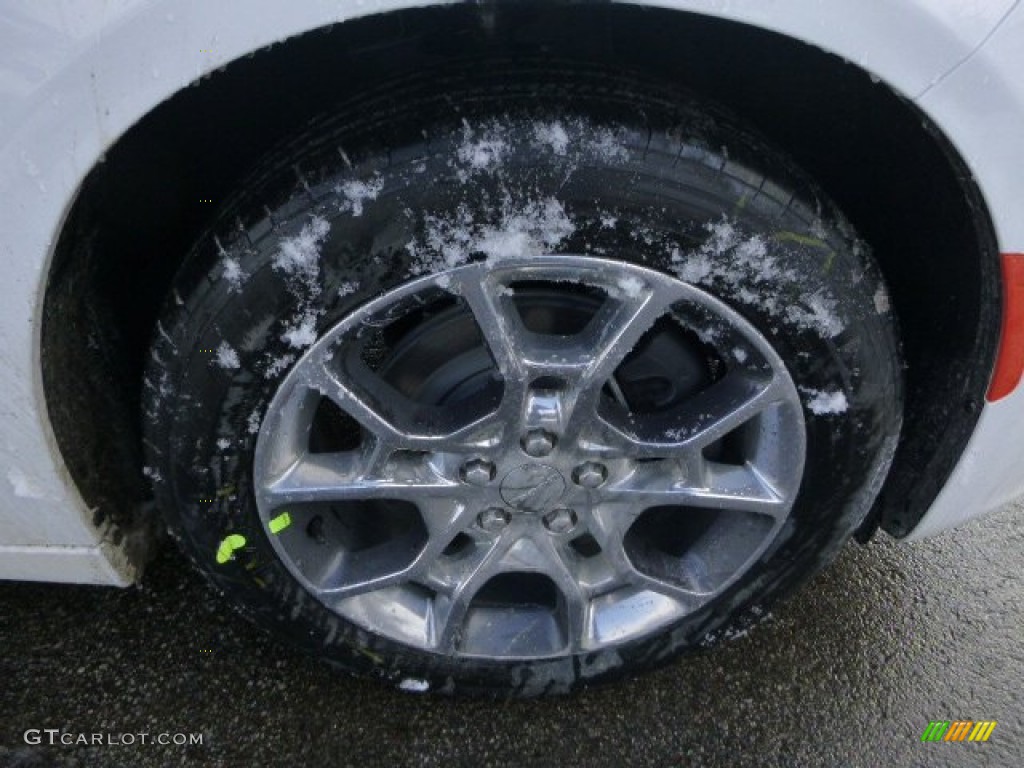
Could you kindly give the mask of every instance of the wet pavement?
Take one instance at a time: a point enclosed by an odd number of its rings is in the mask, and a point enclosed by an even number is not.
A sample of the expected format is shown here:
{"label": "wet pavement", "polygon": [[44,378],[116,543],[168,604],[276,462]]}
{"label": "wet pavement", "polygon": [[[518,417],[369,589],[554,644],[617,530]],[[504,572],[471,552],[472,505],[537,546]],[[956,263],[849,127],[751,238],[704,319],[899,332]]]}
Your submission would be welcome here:
{"label": "wet pavement", "polygon": [[[348,678],[265,637],[223,606],[168,544],[140,587],[127,590],[0,582],[0,766],[360,766],[757,766],[1024,766],[1024,505],[928,541],[903,546],[882,535],[868,548],[850,544],[834,565],[751,634],[708,654],[680,661],[637,680],[567,698],[519,702],[456,701],[406,694]],[[920,736],[930,720],[998,720],[988,743],[921,743]],[[151,742],[161,734],[202,734],[202,745],[161,746]],[[60,745],[58,740],[93,734],[135,744]],[[39,729],[41,745],[25,744],[27,729]],[[52,747],[43,729],[60,729]]]}

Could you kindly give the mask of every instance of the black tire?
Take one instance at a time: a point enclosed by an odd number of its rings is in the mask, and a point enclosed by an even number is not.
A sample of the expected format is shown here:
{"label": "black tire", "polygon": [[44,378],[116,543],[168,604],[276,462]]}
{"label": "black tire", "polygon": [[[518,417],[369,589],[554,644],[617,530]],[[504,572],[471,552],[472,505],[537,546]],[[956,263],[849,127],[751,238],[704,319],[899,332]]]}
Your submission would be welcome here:
{"label": "black tire", "polygon": [[[347,105],[271,157],[221,213],[215,230],[200,238],[184,262],[163,311],[146,376],[144,422],[148,472],[173,535],[201,571],[244,615],[290,642],[349,671],[400,684],[412,678],[435,692],[523,696],[563,692],[645,670],[747,628],[773,603],[830,561],[866,515],[886,473],[901,423],[901,379],[894,319],[888,313],[884,285],[866,247],[830,202],[781,153],[731,119],[678,93],[622,76],[551,66],[541,69],[515,68],[478,77],[434,72]],[[807,460],[800,492],[787,523],[759,561],[721,596],[666,630],[608,650],[548,660],[503,662],[449,658],[408,647],[341,618],[308,594],[276,557],[254,506],[251,472],[258,420],[311,333],[321,334],[362,303],[428,269],[438,255],[423,235],[428,217],[458,217],[472,228],[554,200],[573,224],[547,238],[550,250],[624,259],[695,282],[733,307],[767,337],[805,397]],[[283,270],[274,264],[281,239],[303,234],[321,250],[316,268]],[[461,142],[491,133],[501,137],[500,157],[458,158]],[[231,533],[244,537],[244,545],[218,563],[217,550]],[[561,127],[546,136],[537,126]]]}

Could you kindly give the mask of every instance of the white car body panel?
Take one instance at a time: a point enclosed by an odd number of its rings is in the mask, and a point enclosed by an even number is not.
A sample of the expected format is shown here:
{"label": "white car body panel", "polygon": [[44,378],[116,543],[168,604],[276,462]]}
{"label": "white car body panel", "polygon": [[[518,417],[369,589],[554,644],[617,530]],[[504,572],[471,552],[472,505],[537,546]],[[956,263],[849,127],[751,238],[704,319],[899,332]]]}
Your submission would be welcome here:
{"label": "white car body panel", "polygon": [[[1007,162],[1008,158],[1020,158],[1024,147],[1024,8],[1019,4],[986,44],[917,101],[928,114],[941,116],[940,124],[955,141],[985,196],[1002,252],[1024,253],[1024,167]],[[995,509],[1024,493],[1024,404],[1024,386],[1018,386],[1010,395],[993,403],[987,403],[959,464],[930,509],[907,538],[913,541],[962,523],[984,511]]]}
{"label": "white car body panel", "polygon": [[[124,585],[134,579],[133,565],[95,527],[62,462],[46,414],[39,363],[40,314],[51,253],[79,185],[110,145],[150,110],[199,77],[242,56],[308,30],[368,14],[431,4],[406,0],[344,1],[222,0],[206,3],[177,0],[122,0],[102,3],[65,0],[14,0],[0,8],[0,197],[0,263],[4,268],[3,301],[0,308],[0,472],[0,577]],[[1024,71],[1024,13],[1015,0],[875,0],[860,2],[807,0],[662,0],[645,4],[729,18],[792,36],[848,59],[920,104],[947,134],[975,172],[996,223],[1001,251],[1024,250],[1024,174],[1006,168],[1006,157],[1021,156],[1020,126],[1024,126],[1024,80],[1013,75]],[[912,536],[924,536],[983,512],[1024,491],[1024,474],[1016,471],[1021,452],[1004,450],[1005,435],[1024,427],[1024,392],[1019,391],[995,404],[987,404],[969,448],[942,494]]]}

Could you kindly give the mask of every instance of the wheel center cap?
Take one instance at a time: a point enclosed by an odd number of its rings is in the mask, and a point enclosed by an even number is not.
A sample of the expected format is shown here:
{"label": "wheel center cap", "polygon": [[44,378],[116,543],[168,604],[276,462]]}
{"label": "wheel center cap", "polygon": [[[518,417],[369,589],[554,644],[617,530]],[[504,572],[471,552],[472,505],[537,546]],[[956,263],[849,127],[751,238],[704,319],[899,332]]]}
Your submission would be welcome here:
{"label": "wheel center cap", "polygon": [[501,482],[500,491],[502,498],[508,506],[525,512],[537,514],[548,511],[565,493],[566,483],[561,474],[555,468],[542,464],[531,464],[521,466],[508,472]]}

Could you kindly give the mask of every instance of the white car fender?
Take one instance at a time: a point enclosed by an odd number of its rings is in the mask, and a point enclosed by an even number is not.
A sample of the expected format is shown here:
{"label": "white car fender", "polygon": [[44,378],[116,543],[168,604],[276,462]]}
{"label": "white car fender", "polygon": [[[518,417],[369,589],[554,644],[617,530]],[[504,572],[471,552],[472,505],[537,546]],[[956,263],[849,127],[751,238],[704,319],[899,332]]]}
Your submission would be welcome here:
{"label": "white car fender", "polygon": [[[1024,77],[1024,46],[1024,7],[1017,5],[1012,14],[996,29],[985,45],[924,93],[917,102],[953,137],[987,201],[1004,258],[1024,259],[1024,247],[1024,168],[1007,162],[1007,158],[1020,157],[1024,138]],[[991,511],[1024,493],[1024,445],[1019,438],[1024,432],[1024,387],[1017,386],[1008,396],[987,403],[965,451],[952,475],[923,519],[907,537],[914,541],[960,524],[984,512]],[[1017,328],[1018,336],[1004,337],[1004,344],[1024,345],[1024,337]],[[1018,277],[1017,291],[1024,297],[1024,286]]]}

